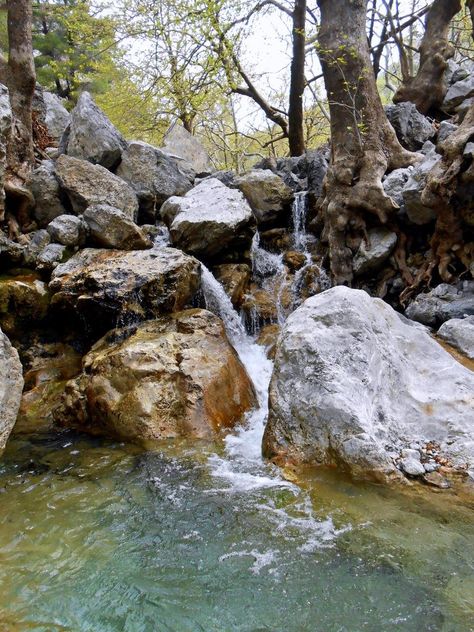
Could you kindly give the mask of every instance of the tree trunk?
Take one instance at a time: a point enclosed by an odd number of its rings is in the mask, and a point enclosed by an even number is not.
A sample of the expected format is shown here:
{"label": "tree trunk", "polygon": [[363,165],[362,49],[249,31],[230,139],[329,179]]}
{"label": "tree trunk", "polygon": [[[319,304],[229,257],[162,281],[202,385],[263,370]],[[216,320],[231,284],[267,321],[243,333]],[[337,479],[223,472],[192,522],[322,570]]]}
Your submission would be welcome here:
{"label": "tree trunk", "polygon": [[303,154],[305,150],[304,127],[303,96],[305,85],[305,34],[306,12],[306,0],[295,0],[294,8],[292,16],[293,20],[292,44],[293,48],[291,66],[288,125],[289,146],[290,156],[299,156]]}
{"label": "tree trunk", "polygon": [[418,72],[415,76],[410,76],[399,88],[393,98],[394,103],[409,101],[414,103],[419,111],[423,113],[433,113],[441,107],[447,88],[444,81],[444,76],[448,61],[454,54],[454,47],[448,42],[449,26],[451,21],[461,8],[461,0],[434,0],[426,16],[425,30],[419,51],[420,57]]}
{"label": "tree trunk", "polygon": [[366,220],[371,216],[373,221],[384,224],[398,207],[384,192],[381,181],[386,172],[415,163],[420,157],[403,149],[386,117],[377,89],[371,65],[368,43],[365,29],[367,0],[317,0],[322,14],[318,40],[319,52],[329,104],[331,117],[331,161],[325,181],[320,207],[324,223],[323,237],[329,243],[330,268],[333,282],[337,284],[351,284],[353,277],[352,261],[353,255],[366,233]]}
{"label": "tree trunk", "polygon": [[5,190],[13,198],[17,198],[15,214],[21,225],[26,221],[25,213],[32,199],[31,194],[26,186],[29,180],[29,175],[34,164],[34,155],[32,121],[32,103],[35,86],[35,73],[32,43],[32,9],[31,0],[7,0],[8,22],[9,57],[7,62],[2,58],[0,62],[0,81],[8,86],[12,115],[12,132],[7,150],[7,171],[5,185]]}

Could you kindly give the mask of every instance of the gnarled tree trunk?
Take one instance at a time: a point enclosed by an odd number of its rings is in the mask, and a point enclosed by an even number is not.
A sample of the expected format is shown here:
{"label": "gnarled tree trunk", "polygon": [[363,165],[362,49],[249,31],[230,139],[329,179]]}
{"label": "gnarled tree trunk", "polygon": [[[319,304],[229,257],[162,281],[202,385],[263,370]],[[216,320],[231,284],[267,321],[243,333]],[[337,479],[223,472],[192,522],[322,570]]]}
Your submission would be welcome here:
{"label": "gnarled tree trunk", "polygon": [[291,66],[288,121],[289,151],[291,156],[299,156],[303,154],[305,150],[304,127],[303,95],[305,87],[305,35],[306,13],[306,0],[295,0],[292,16],[293,23],[292,44],[293,48]]}
{"label": "gnarled tree trunk", "polygon": [[0,82],[8,86],[12,115],[12,131],[7,149],[7,169],[5,181],[5,191],[17,200],[16,210],[15,214],[20,223],[26,222],[25,211],[31,201],[31,194],[27,187],[30,172],[34,162],[34,157],[32,123],[32,102],[35,86],[35,73],[32,43],[32,9],[31,0],[8,0],[6,6],[8,13],[8,29],[9,51],[8,63],[3,57],[0,61]]}
{"label": "gnarled tree trunk", "polygon": [[419,50],[420,56],[418,72],[415,76],[408,78],[399,88],[393,98],[394,103],[409,101],[414,103],[419,111],[425,114],[440,108],[446,93],[446,86],[444,80],[444,76],[448,61],[454,54],[454,49],[448,40],[449,26],[452,19],[461,9],[461,0],[434,0],[428,12],[426,19],[425,30]]}
{"label": "gnarled tree trunk", "polygon": [[320,57],[331,115],[331,162],[326,178],[320,207],[324,221],[323,237],[327,239],[329,246],[330,266],[333,282],[337,284],[351,284],[353,277],[352,261],[354,253],[366,231],[366,221],[370,215],[377,221],[384,224],[398,207],[384,192],[381,181],[384,174],[388,171],[413,164],[418,160],[419,156],[403,149],[386,117],[377,89],[371,65],[368,43],[365,29],[367,0],[317,0],[322,14],[318,41]]}

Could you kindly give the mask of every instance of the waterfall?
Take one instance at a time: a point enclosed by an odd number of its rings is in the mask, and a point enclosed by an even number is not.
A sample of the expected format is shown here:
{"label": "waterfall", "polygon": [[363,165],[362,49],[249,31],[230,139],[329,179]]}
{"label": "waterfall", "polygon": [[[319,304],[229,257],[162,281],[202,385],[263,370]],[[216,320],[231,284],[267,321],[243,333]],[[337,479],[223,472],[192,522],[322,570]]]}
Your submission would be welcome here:
{"label": "waterfall", "polygon": [[306,252],[306,243],[307,239],[306,228],[307,202],[307,191],[296,192],[295,195],[292,207],[293,233],[293,242],[296,250]]}

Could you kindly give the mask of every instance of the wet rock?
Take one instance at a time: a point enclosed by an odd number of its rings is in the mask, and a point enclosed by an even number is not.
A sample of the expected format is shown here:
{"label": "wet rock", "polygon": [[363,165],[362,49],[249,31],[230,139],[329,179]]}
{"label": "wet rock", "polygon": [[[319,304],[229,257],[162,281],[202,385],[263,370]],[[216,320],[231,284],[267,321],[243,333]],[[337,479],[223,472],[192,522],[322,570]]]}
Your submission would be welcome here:
{"label": "wet rock", "polygon": [[29,329],[43,320],[47,315],[49,304],[49,296],[46,285],[34,274],[26,274],[0,280],[0,325],[5,333],[11,337],[19,337],[25,329]]}
{"label": "wet rock", "polygon": [[432,150],[423,161],[415,165],[411,170],[410,176],[402,191],[404,208],[410,220],[414,223],[420,225],[426,224],[436,218],[436,211],[422,203],[421,196],[426,184],[427,176],[436,163],[440,160],[441,156]]}
{"label": "wet rock", "polygon": [[62,100],[56,95],[50,92],[44,91],[42,96],[45,107],[44,121],[50,135],[56,142],[59,142],[64,132],[70,123],[71,116],[64,106]]}
{"label": "wet rock", "polygon": [[288,250],[284,253],[283,257],[283,261],[290,271],[294,272],[300,269],[307,263],[307,259],[305,254],[301,252]]}
{"label": "wet rock", "polygon": [[139,250],[151,247],[151,242],[142,229],[131,219],[120,210],[109,205],[105,204],[90,205],[83,214],[83,219],[89,229],[90,240],[94,245],[106,248],[114,248],[122,250]]}
{"label": "wet rock", "polygon": [[420,149],[426,141],[434,137],[436,132],[434,126],[424,115],[419,112],[414,104],[410,102],[405,102],[394,105],[385,106],[385,111],[388,119],[395,131],[402,146],[411,151],[416,151]]}
{"label": "wet rock", "polygon": [[292,237],[286,228],[274,228],[259,233],[259,239],[261,247],[273,253],[280,253],[290,249],[292,245]]}
{"label": "wet rock", "polygon": [[410,168],[401,168],[393,171],[386,176],[383,181],[383,186],[385,193],[391,197],[398,206],[403,207],[403,190],[410,176],[412,169]]}
{"label": "wet rock", "polygon": [[448,489],[451,487],[451,483],[443,476],[438,472],[433,471],[426,474],[422,477],[424,482],[431,486],[442,489]]}
{"label": "wet rock", "polygon": [[51,243],[46,246],[45,248],[40,251],[36,258],[36,266],[38,271],[49,273],[65,260],[68,254],[66,245]]}
{"label": "wet rock", "polygon": [[34,343],[23,355],[25,373],[24,378],[25,384],[17,419],[13,432],[14,435],[33,434],[52,431],[54,425],[54,417],[55,411],[60,405],[67,382],[81,372],[82,364],[82,356],[71,345],[60,343]]}
{"label": "wet rock", "polygon": [[49,288],[53,292],[52,307],[73,319],[78,318],[89,331],[100,335],[119,324],[126,324],[154,318],[163,313],[181,310],[191,303],[200,286],[200,265],[198,261],[173,248],[161,248],[154,250],[128,251],[84,249],[55,270]]}
{"label": "wet rock", "polygon": [[57,217],[51,222],[48,225],[47,229],[52,241],[72,248],[83,246],[86,240],[86,228],[83,222],[79,217],[72,215],[65,214]]}
{"label": "wet rock", "polygon": [[281,177],[269,170],[254,170],[236,179],[236,184],[244,195],[251,207],[258,224],[263,225],[278,221],[284,221],[284,217],[292,201],[292,190],[285,183]]}
{"label": "wet rock", "polygon": [[247,291],[250,283],[251,275],[250,267],[246,264],[224,264],[213,267],[213,273],[216,279],[221,283],[235,308],[238,309],[241,305],[244,299],[244,295]]}
{"label": "wet rock", "polygon": [[26,253],[26,247],[10,240],[0,229],[0,262],[3,266],[8,267],[23,264]]}
{"label": "wet rock", "polygon": [[463,318],[453,318],[443,323],[438,332],[438,336],[449,344],[455,347],[470,359],[474,360],[474,316],[473,315]]}
{"label": "wet rock", "polygon": [[263,326],[261,329],[256,342],[258,344],[265,347],[266,351],[266,354],[269,359],[274,359],[276,351],[276,346],[277,342],[281,329],[280,325],[276,324],[271,324]]}
{"label": "wet rock", "polygon": [[457,286],[443,283],[439,285],[428,293],[418,295],[416,299],[409,305],[405,311],[406,316],[411,319],[432,327],[438,327],[446,321],[453,318],[458,319],[466,315],[474,315],[474,281],[467,281]]}
{"label": "wet rock", "polygon": [[170,228],[170,234],[172,243],[183,250],[194,255],[208,259],[214,258],[221,253],[234,250],[241,253],[249,250],[254,230],[254,221],[251,209],[240,192],[226,187],[216,179],[205,179],[183,197],[173,197],[166,201],[161,210],[161,215]]}
{"label": "wet rock", "polygon": [[409,476],[414,477],[421,476],[425,474],[425,468],[420,462],[419,453],[417,459],[413,456],[408,456],[402,459],[399,464],[402,471]]}
{"label": "wet rock", "polygon": [[17,352],[13,347],[5,334],[0,330],[0,454],[4,450],[6,443],[16,421],[23,388],[23,382],[22,367]]}
{"label": "wet rock", "polygon": [[139,219],[140,223],[154,223],[161,205],[172,196],[182,196],[192,188],[195,176],[195,172],[189,163],[182,159],[175,156],[171,156],[149,144],[137,141],[130,143],[122,157],[122,161],[116,172],[118,176],[128,183],[135,192],[138,198],[140,206],[140,214]]}
{"label": "wet rock", "polygon": [[44,227],[57,217],[64,214],[66,211],[57,177],[54,163],[50,160],[45,160],[32,172],[31,183],[31,188],[35,201],[35,205],[33,209],[33,215],[39,226]]}
{"label": "wet rock", "polygon": [[100,165],[111,170],[117,166],[127,145],[126,141],[102,111],[94,102],[89,92],[82,92],[75,107],[71,113],[70,123],[61,140],[60,151],[65,153],[69,156]]}
{"label": "wet rock", "polygon": [[181,158],[191,165],[193,169],[198,175],[211,173],[212,168],[209,156],[202,144],[179,123],[175,123],[167,132],[164,137],[163,150],[167,153]]}
{"label": "wet rock", "polygon": [[87,432],[112,436],[136,443],[179,437],[191,437],[199,439],[212,439],[220,429],[233,427],[242,421],[245,413],[257,403],[252,384],[236,353],[226,338],[222,320],[205,310],[192,309],[145,323],[135,329],[124,339],[120,330],[108,334],[94,346],[83,362],[83,374],[67,386],[62,407],[56,414],[57,421],[66,425],[73,425]]}
{"label": "wet rock", "polygon": [[359,477],[387,480],[401,476],[393,455],[412,445],[423,445],[436,440],[441,455],[460,468],[474,461],[474,374],[457,362],[433,340],[424,328],[405,319],[380,299],[374,299],[364,292],[340,286],[309,299],[288,317],[279,339],[269,397],[270,411],[263,443],[264,455],[281,460],[338,466]]}
{"label": "wet rock", "polygon": [[133,190],[120,178],[114,175],[100,165],[93,165],[86,161],[70,157],[62,154],[56,164],[57,176],[61,187],[67,195],[72,205],[73,210],[78,214],[82,213],[89,206],[93,204],[108,204],[119,209],[132,219],[136,219],[138,208],[138,200]]}
{"label": "wet rock", "polygon": [[450,86],[446,94],[444,101],[442,105],[442,109],[448,112],[452,112],[467,99],[474,96],[474,76],[470,75],[461,81],[457,81]]}
{"label": "wet rock", "polygon": [[361,243],[359,249],[354,258],[353,264],[354,274],[360,275],[376,271],[382,267],[382,266],[392,253],[397,243],[397,236],[393,231],[383,228],[373,228],[368,232],[369,244],[367,245],[364,239]]}

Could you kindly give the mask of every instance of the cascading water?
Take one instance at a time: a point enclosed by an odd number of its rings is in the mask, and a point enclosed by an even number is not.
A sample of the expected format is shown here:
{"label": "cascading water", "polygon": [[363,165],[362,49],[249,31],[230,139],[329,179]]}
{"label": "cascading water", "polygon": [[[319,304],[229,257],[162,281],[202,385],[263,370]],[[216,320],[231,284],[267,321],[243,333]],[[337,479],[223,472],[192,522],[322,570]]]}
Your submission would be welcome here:
{"label": "cascading water", "polygon": [[295,193],[292,208],[293,232],[293,239],[295,250],[306,252],[307,238],[306,227],[307,205],[307,191],[303,191]]}

